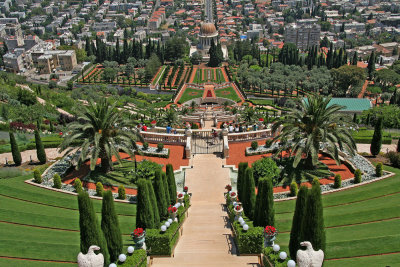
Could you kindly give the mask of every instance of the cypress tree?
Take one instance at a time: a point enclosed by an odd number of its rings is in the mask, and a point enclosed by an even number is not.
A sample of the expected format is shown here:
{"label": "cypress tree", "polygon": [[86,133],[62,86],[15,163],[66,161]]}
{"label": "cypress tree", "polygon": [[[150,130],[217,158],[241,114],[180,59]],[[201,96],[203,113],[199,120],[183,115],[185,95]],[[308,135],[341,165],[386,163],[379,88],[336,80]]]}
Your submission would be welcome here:
{"label": "cypress tree", "polygon": [[397,152],[400,152],[400,138],[398,139],[397,148]]}
{"label": "cypress tree", "polygon": [[248,163],[246,162],[241,162],[240,164],[239,162],[238,169],[237,186],[237,192],[239,200],[242,201],[243,195],[242,197],[243,191],[243,184],[245,177],[244,178],[245,172],[245,171],[248,167]]}
{"label": "cypress tree", "polygon": [[325,243],[326,239],[325,235],[324,224],[323,212],[320,183],[318,179],[314,179],[312,183],[312,187],[307,197],[306,204],[306,208],[303,219],[302,224],[302,229],[301,233],[302,241],[309,241],[313,245],[313,249],[317,251],[317,250],[321,249],[325,252]]}
{"label": "cypress tree", "polygon": [[245,171],[245,178],[246,180],[244,184],[244,190],[243,188],[245,198],[244,201],[243,208],[246,216],[251,220],[253,220],[254,210],[256,198],[255,191],[255,183],[253,175],[253,169],[248,167]]}
{"label": "cypress tree", "polygon": [[368,68],[368,75],[370,79],[371,80],[373,76],[373,74],[375,70],[375,52],[373,51],[370,56],[368,63],[367,70]]}
{"label": "cypress tree", "polygon": [[10,139],[11,149],[13,160],[16,166],[20,166],[22,162],[22,158],[13,132],[10,131],[9,134]]}
{"label": "cypress tree", "polygon": [[290,257],[292,258],[296,258],[296,254],[298,249],[300,249],[300,242],[304,241],[306,240],[302,240],[301,235],[302,225],[302,221],[304,217],[306,201],[307,199],[308,190],[306,186],[301,186],[297,196],[296,204],[292,222],[292,226],[290,234],[290,240],[289,245]]}
{"label": "cypress tree", "polygon": [[82,253],[86,254],[90,246],[95,245],[100,246],[100,251],[94,253],[102,253],[104,257],[104,265],[108,266],[110,262],[107,244],[104,236],[103,232],[99,226],[98,222],[93,205],[91,201],[87,192],[81,191],[78,195],[79,216],[80,234],[80,249]]}
{"label": "cypress tree", "polygon": [[111,262],[116,262],[118,258],[122,251],[122,237],[120,229],[117,215],[115,211],[114,205],[114,201],[112,193],[110,190],[103,192],[102,209],[102,213],[101,228],[104,234],[106,240]]}
{"label": "cypress tree", "polygon": [[147,184],[145,179],[139,179],[137,183],[137,204],[136,223],[136,227],[139,228],[139,227],[145,229],[150,228],[155,228],[154,221],[154,214],[152,210],[152,207],[150,198]]}
{"label": "cypress tree", "polygon": [[42,164],[46,163],[47,159],[46,160],[46,155],[43,144],[42,143],[40,135],[38,130],[35,130],[34,132],[35,136],[35,140],[36,146],[37,157],[40,163]]}
{"label": "cypress tree", "polygon": [[159,215],[160,218],[165,219],[168,217],[168,207],[169,203],[166,202],[166,199],[164,187],[164,182],[162,176],[162,172],[163,171],[159,170],[155,173],[154,186],[154,190],[156,195],[158,207]]}
{"label": "cypress tree", "polygon": [[169,190],[170,204],[173,205],[176,203],[177,196],[177,192],[175,178],[173,170],[173,166],[171,164],[167,164],[166,167],[166,172],[169,188]]}
{"label": "cypress tree", "polygon": [[373,137],[371,141],[370,151],[372,155],[376,157],[376,155],[378,155],[381,149],[382,145],[382,141],[383,129],[382,131],[383,125],[383,120],[381,116],[376,123],[375,126]]}
{"label": "cypress tree", "polygon": [[152,209],[154,221],[154,227],[157,228],[160,226],[160,216],[158,208],[157,200],[152,183],[150,180],[146,180],[147,185]]}
{"label": "cypress tree", "polygon": [[254,226],[259,226],[264,227],[268,225],[275,226],[275,219],[274,214],[275,216],[274,206],[273,187],[272,182],[270,178],[261,178],[258,183],[258,193],[256,199],[254,214],[254,220],[253,222]]}
{"label": "cypress tree", "polygon": [[162,177],[164,189],[165,195],[165,199],[168,207],[171,202],[169,194],[169,189],[167,177],[165,172],[162,172]]}

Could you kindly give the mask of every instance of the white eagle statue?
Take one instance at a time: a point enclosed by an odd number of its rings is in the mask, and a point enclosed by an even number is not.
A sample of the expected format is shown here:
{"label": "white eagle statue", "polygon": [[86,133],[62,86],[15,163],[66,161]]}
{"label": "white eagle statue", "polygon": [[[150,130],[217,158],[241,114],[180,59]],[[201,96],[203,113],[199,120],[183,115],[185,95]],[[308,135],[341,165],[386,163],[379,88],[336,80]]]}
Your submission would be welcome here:
{"label": "white eagle statue", "polygon": [[299,267],[321,267],[323,263],[324,259],[324,252],[321,250],[315,251],[312,246],[312,244],[308,241],[304,241],[299,244],[303,246],[307,247],[306,250],[301,250],[301,249],[297,251],[296,260]]}
{"label": "white eagle statue", "polygon": [[97,254],[93,251],[97,251],[101,248],[95,245],[93,245],[89,247],[88,252],[87,254],[83,254],[82,252],[79,253],[77,257],[78,266],[81,267],[103,267],[104,265],[104,257],[102,253]]}

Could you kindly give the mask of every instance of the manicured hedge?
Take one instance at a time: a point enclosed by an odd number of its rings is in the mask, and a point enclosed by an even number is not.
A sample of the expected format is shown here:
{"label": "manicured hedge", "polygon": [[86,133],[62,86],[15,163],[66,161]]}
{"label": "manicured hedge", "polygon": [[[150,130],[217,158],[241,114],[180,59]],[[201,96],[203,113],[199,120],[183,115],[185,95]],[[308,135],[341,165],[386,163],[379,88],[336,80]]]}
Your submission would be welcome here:
{"label": "manicured hedge", "polygon": [[147,257],[146,250],[142,249],[137,249],[139,250],[135,250],[132,255],[127,255],[127,258],[125,262],[123,263],[119,262],[118,260],[117,265],[117,266],[126,267],[136,266],[137,267],[146,267],[147,265]]}
{"label": "manicured hedge", "polygon": [[245,216],[242,216],[246,223],[249,227],[249,231],[244,231],[242,227],[238,221],[234,221],[235,215],[233,209],[233,205],[228,205],[228,215],[229,219],[232,224],[233,228],[235,242],[238,248],[240,254],[261,254],[263,247],[263,227],[254,227],[252,222]]}
{"label": "manicured hedge", "polygon": [[170,256],[171,255],[176,244],[180,234],[179,231],[180,226],[182,225],[185,219],[187,209],[190,207],[190,197],[186,194],[184,198],[184,203],[185,207],[179,207],[177,213],[178,222],[173,222],[164,234],[160,229],[146,229],[146,247],[150,250],[149,255],[161,255],[166,256],[166,255]]}
{"label": "manicured hedge", "polygon": [[285,267],[287,267],[287,263],[290,259],[289,255],[285,260],[281,260],[279,256],[279,253],[281,252],[274,252],[272,247],[267,247],[263,249],[263,266]]}

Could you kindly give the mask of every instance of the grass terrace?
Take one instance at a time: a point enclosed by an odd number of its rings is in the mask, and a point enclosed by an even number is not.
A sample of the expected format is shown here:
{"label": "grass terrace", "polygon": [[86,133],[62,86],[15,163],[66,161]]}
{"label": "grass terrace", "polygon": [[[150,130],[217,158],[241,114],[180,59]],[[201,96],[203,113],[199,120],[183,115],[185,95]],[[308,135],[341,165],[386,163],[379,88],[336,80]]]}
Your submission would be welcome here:
{"label": "grass terrace", "polygon": [[220,68],[208,68],[204,69],[197,69],[193,83],[197,83],[199,84],[209,82],[222,83],[226,82],[226,81]]}
{"label": "grass terrace", "polygon": [[217,97],[226,98],[232,100],[236,102],[240,102],[241,100],[239,96],[237,94],[235,90],[231,87],[227,87],[227,88],[220,89],[216,89],[215,92],[215,93]]}
{"label": "grass terrace", "polygon": [[[358,131],[353,131],[352,134],[353,137],[357,144],[358,143],[367,144],[371,144],[372,139],[374,132],[374,130],[373,129],[369,130],[365,128],[362,128]],[[391,144],[392,140],[392,135],[388,132],[384,131],[383,134],[382,143],[385,144]]]}
{"label": "grass terrace", "polygon": [[197,98],[202,97],[203,93],[203,90],[190,88],[186,88],[178,102],[178,103],[182,104],[193,99]]}

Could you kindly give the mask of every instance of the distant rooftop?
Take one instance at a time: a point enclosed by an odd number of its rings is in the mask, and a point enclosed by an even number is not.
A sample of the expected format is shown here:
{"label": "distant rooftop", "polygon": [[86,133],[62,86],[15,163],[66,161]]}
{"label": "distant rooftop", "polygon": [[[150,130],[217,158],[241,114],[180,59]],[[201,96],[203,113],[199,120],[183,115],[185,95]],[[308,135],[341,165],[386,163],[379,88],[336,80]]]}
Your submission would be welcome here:
{"label": "distant rooftop", "polygon": [[[359,113],[365,110],[367,110],[371,108],[371,103],[369,99],[363,98],[332,98],[328,106],[335,104],[345,107],[339,111],[343,112],[347,112],[352,113],[356,112]],[[307,99],[304,100],[307,101]]]}

